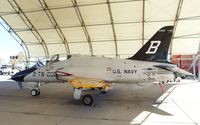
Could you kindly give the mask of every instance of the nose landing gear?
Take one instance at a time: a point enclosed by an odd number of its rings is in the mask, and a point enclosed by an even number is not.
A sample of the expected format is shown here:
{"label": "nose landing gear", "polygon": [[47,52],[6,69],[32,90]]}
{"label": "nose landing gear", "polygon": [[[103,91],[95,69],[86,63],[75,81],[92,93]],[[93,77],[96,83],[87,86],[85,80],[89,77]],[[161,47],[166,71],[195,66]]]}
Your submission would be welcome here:
{"label": "nose landing gear", "polygon": [[40,94],[40,90],[38,89],[32,89],[30,93],[32,96],[39,96]]}
{"label": "nose landing gear", "polygon": [[32,90],[31,88],[30,94],[33,96],[39,96],[40,94],[40,88],[39,90],[40,83],[37,83],[33,88]]}

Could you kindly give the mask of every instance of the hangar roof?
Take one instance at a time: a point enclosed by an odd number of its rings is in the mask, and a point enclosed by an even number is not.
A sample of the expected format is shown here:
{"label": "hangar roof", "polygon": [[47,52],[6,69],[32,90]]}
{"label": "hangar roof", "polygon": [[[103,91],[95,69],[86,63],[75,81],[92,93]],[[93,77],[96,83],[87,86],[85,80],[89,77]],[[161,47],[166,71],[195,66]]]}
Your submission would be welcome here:
{"label": "hangar roof", "polygon": [[174,25],[175,29],[174,28],[172,48],[170,51],[174,54],[193,54],[197,52],[200,36],[200,2],[196,0],[130,0],[1,0],[0,7],[1,24],[9,31],[24,49],[28,57],[47,56],[57,54],[75,54],[98,55],[103,55],[109,57],[117,57],[124,58],[133,55],[157,30],[166,25]]}

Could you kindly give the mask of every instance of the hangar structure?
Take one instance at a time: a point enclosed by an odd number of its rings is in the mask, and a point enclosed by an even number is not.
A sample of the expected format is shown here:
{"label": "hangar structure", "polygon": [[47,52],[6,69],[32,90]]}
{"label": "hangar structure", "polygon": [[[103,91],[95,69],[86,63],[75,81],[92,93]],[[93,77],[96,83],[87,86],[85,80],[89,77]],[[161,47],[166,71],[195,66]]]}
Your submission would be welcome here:
{"label": "hangar structure", "polygon": [[107,57],[125,58],[134,54],[157,30],[166,25],[174,25],[174,29],[170,54],[193,54],[197,52],[198,46],[200,39],[200,2],[196,0],[119,0],[1,0],[0,5],[0,16],[1,18],[0,23],[17,41],[23,48],[27,58],[38,57],[44,57],[56,54],[75,54],[98,55],[103,55]]}

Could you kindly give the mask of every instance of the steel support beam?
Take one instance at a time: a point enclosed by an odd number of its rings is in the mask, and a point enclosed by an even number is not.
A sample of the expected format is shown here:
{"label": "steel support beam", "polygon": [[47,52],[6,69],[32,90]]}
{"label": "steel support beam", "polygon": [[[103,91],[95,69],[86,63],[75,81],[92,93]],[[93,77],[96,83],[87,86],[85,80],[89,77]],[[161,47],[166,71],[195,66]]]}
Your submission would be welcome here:
{"label": "steel support beam", "polygon": [[[138,22],[140,21],[136,22],[138,21],[134,22],[136,21],[130,21],[126,22],[113,22],[114,25],[120,25],[127,24],[131,24],[144,23],[142,21]],[[111,25],[111,23],[100,23],[98,24],[85,24],[86,27],[98,26],[102,26]],[[71,25],[73,26],[60,26],[60,30],[61,29],[67,28],[65,29],[70,28],[74,28],[81,27],[81,25],[73,25],[75,26]],[[175,20],[161,20],[159,21],[145,21],[145,23],[149,23],[164,22],[170,22]],[[18,32],[31,31],[31,29],[12,29],[16,31],[14,32]],[[46,28],[37,28],[37,31],[44,30],[50,30],[55,28],[53,27],[48,27]]]}
{"label": "steel support beam", "polygon": [[67,54],[71,53],[70,52],[69,46],[67,40],[62,31],[56,20],[50,10],[49,7],[48,7],[46,2],[44,1],[46,0],[39,0],[39,4],[40,3],[42,7],[49,19],[54,28],[59,36],[65,47],[66,51]]}
{"label": "steel support beam", "polygon": [[[94,42],[102,43],[109,43],[113,42],[113,39],[106,39],[104,40],[95,40],[91,42],[96,43]],[[118,43],[121,42],[129,41],[140,40],[140,41],[143,39],[118,39]],[[88,41],[72,41],[74,42],[69,42],[67,43],[74,44],[81,43],[85,43]],[[31,45],[38,45],[38,43],[26,42],[26,45],[30,46]],[[52,42],[53,43],[48,43],[48,45],[53,44],[62,44],[64,43],[60,43]],[[144,39],[147,40],[149,39]]]}
{"label": "steel support beam", "polygon": [[44,50],[45,56],[49,56],[49,52],[46,44],[42,37],[31,22],[22,10],[15,0],[8,0],[8,1],[15,11],[26,25],[30,30],[32,33],[37,39],[41,44]]}
{"label": "steel support beam", "polygon": [[[124,0],[120,1],[110,1],[110,3],[117,3],[115,4],[120,3],[125,3],[132,2],[143,1],[141,0]],[[85,4],[79,5],[79,7],[86,6],[91,6],[100,5],[107,4],[107,2],[99,2],[97,3]],[[75,6],[70,5],[66,6],[54,7],[50,8],[50,10],[63,9],[69,8],[73,8]],[[0,12],[1,17],[3,15],[9,15],[16,14],[16,12],[8,11],[6,12]],[[28,13],[37,12],[43,11],[43,9],[36,9],[34,10],[24,11],[24,13]]]}
{"label": "steel support beam", "polygon": [[26,44],[25,43],[14,31],[3,18],[0,17],[3,22],[0,22],[0,25],[13,37],[22,48],[25,54],[27,64],[29,61],[30,57],[30,53]]}
{"label": "steel support beam", "polygon": [[172,45],[175,34],[178,23],[179,18],[181,11],[183,3],[183,0],[179,0],[179,1],[176,13],[174,23],[174,27],[171,40],[170,49],[170,54],[169,52],[170,55],[170,59],[172,55],[172,48],[173,46]]}
{"label": "steel support beam", "polygon": [[144,27],[145,23],[145,0],[143,0],[143,4],[142,17],[142,47],[144,44],[144,36],[145,28],[144,30],[145,25]]}
{"label": "steel support beam", "polygon": [[110,2],[110,0],[107,0],[107,2],[109,14],[110,19],[112,28],[113,35],[115,46],[115,50],[116,58],[118,58],[119,57],[118,52],[118,48],[117,41],[115,28],[113,18],[111,7]]}
{"label": "steel support beam", "polygon": [[77,15],[80,23],[83,30],[88,43],[90,51],[90,54],[93,55],[93,49],[92,44],[89,33],[88,32],[88,31],[83,18],[81,12],[77,3],[76,0],[71,0],[72,2]]}

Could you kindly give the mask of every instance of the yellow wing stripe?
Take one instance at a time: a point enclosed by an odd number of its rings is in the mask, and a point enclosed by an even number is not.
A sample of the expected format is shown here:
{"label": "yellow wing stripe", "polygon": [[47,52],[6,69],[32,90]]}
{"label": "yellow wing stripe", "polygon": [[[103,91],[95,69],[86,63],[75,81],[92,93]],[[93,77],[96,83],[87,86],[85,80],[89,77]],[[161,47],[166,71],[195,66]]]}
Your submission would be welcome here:
{"label": "yellow wing stripe", "polygon": [[107,90],[109,87],[109,83],[101,80],[92,79],[82,78],[76,78],[72,79],[68,81],[70,85],[71,84],[74,88],[82,88],[91,89],[89,88],[94,89],[92,88],[97,89],[103,89],[107,91]]}

